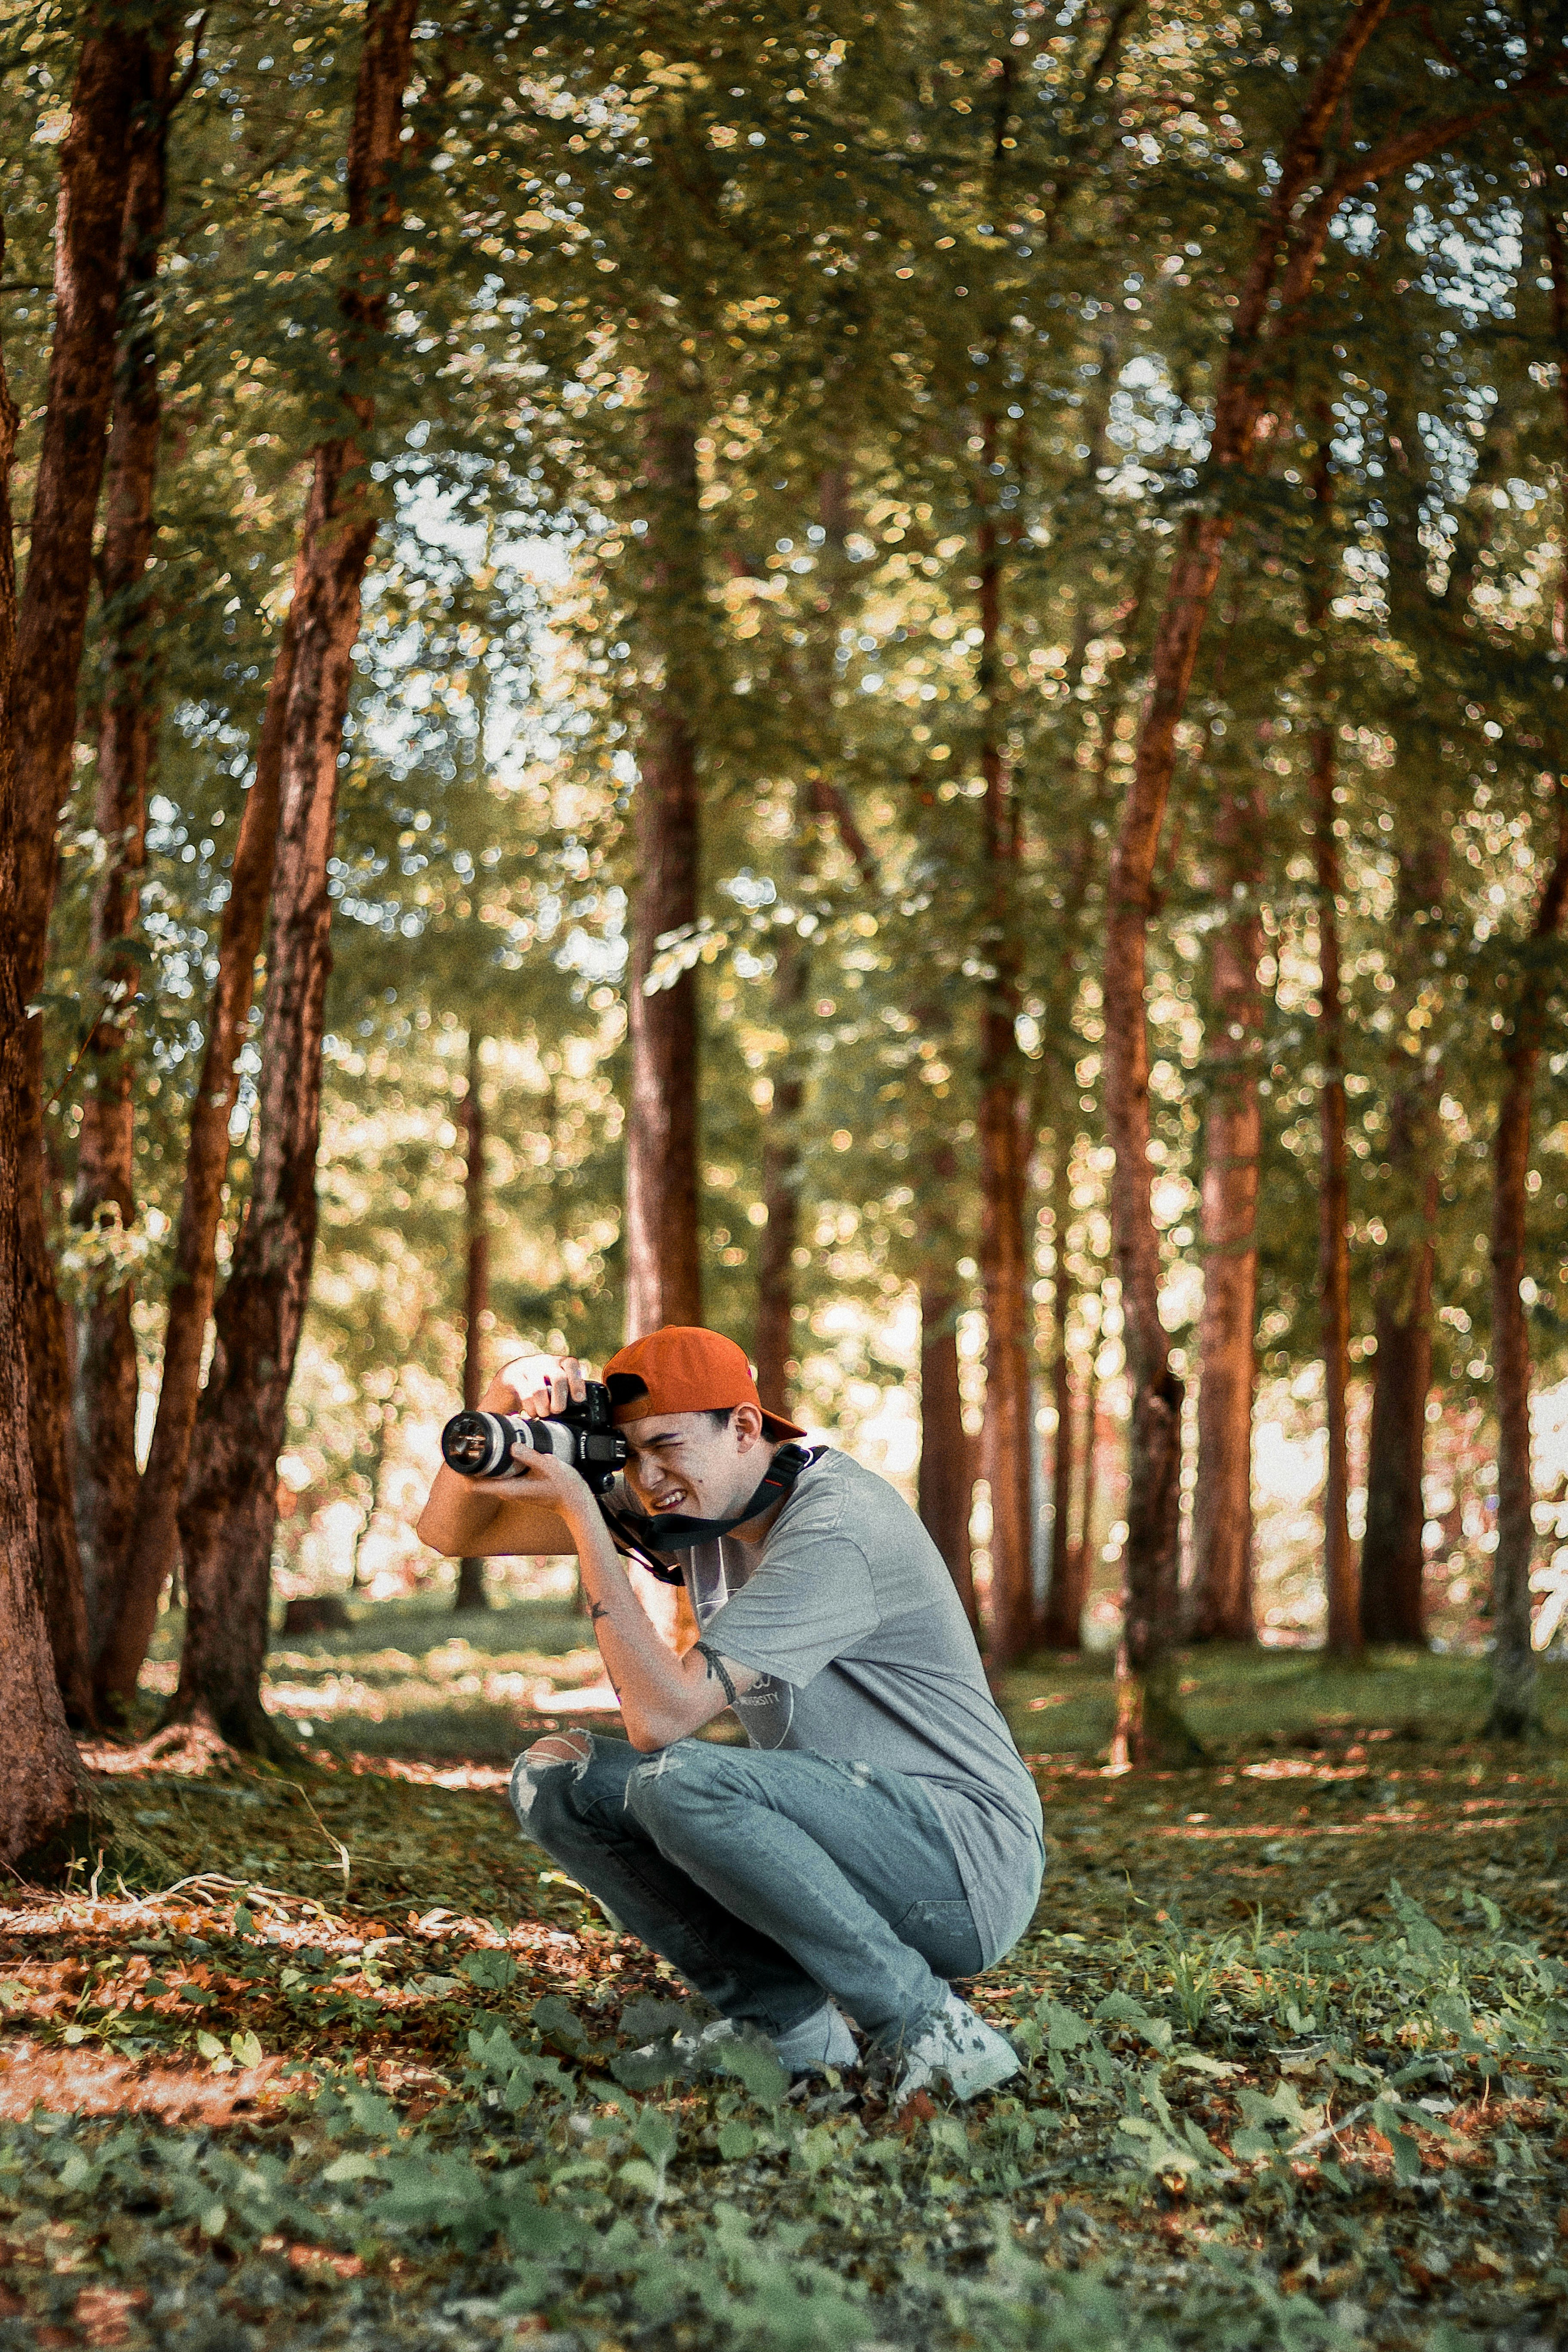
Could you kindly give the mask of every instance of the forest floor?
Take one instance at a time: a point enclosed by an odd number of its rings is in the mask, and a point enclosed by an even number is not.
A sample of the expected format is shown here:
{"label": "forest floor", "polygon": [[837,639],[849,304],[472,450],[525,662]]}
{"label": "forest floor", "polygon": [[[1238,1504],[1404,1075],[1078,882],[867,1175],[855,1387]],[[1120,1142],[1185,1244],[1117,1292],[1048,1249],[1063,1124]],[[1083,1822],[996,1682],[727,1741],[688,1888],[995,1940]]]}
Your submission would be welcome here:
{"label": "forest floor", "polygon": [[974,2345],[1058,2352],[1362,2346],[1545,2352],[1568,2338],[1568,1674],[1546,1670],[1544,1738],[1511,1755],[1479,1743],[1486,1672],[1476,1661],[1389,1654],[1348,1671],[1300,1653],[1194,1654],[1184,1679],[1208,1761],[1179,1776],[1107,1775],[1110,1685],[1104,1662],[1033,1661],[1002,1692],[1045,1801],[1052,1864],[1032,1932],[972,1993],[1028,2054],[1021,2077],[963,2112],[924,2100],[896,2120],[849,2075],[792,2103],[769,2053],[734,2043],[724,2069],[689,2074],[660,2043],[683,2015],[677,1985],[517,1834],[504,1800],[507,1760],[544,1723],[618,1729],[580,1618],[538,1602],[468,1618],[384,1603],[351,1630],[275,1647],[268,1699],[301,1734],[298,1770],[258,1769],[196,1743],[91,1748],[99,1843],[68,1893],[15,1887],[0,1906],[0,2352],[89,2345],[187,2352],[518,2345],[531,2352]]}

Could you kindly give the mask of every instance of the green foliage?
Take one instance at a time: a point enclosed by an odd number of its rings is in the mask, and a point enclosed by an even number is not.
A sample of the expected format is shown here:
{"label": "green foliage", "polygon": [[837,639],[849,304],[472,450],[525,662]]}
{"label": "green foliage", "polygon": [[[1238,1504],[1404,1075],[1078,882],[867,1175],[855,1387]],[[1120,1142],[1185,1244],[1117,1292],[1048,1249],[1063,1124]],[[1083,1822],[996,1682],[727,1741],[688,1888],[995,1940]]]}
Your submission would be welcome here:
{"label": "green foliage", "polygon": [[[1476,1908],[1479,1932],[1447,1932],[1394,1885],[1388,1932],[1325,1969],[1324,2038],[1310,2052],[1320,2097],[1267,2063],[1182,2044],[1131,1985],[1164,1972],[1156,1948],[1129,1948],[1130,1970],[1099,1995],[1091,2019],[1045,1993],[1017,2037],[1034,2054],[1024,2088],[973,2114],[937,2114],[894,2137],[830,2087],[797,2108],[732,2064],[660,2100],[631,2096],[605,2074],[604,2049],[565,2063],[540,2038],[560,2039],[559,2000],[538,2003],[531,2026],[481,2022],[417,2108],[330,2065],[300,2070],[280,2112],[238,2132],[44,2115],[12,2128],[0,2160],[0,2197],[15,2247],[37,2229],[91,2241],[98,2215],[123,2210],[111,2239],[121,2274],[195,2283],[216,2255],[248,2300],[274,2308],[290,2261],[354,2274],[356,2306],[396,2336],[409,2293],[468,2295],[475,2313],[543,2314],[552,2326],[681,2326],[693,2346],[927,2343],[933,2321],[1012,2348],[1088,2345],[1316,2347],[1342,2341],[1344,2310],[1258,2262],[1246,2242],[1282,2210],[1297,2248],[1357,2227],[1376,2236],[1434,2158],[1483,2163],[1479,2110],[1451,2129],[1457,2102],[1422,2093],[1463,2070],[1507,2051],[1510,2086],[1499,2104],[1547,2092],[1562,2079],[1561,1968]],[[1476,2003],[1458,2039],[1433,2016],[1420,2058],[1373,2063],[1363,1992],[1378,1986],[1407,2014],[1412,1992],[1463,1980]],[[1237,2219],[1189,2243],[1185,2271],[1135,2290],[1113,2240],[1134,2245],[1173,2195]],[[1281,1938],[1247,1954],[1227,1938],[1209,1956],[1233,1998],[1265,2007]],[[498,1955],[477,1948],[458,1967],[477,1983]],[[622,2033],[647,2028],[646,2001],[622,2014]],[[1040,2188],[1049,2185],[1050,2231],[1040,2236]],[[156,2261],[132,2255],[140,2231]],[[1507,2160],[1530,2173],[1522,2142]],[[1048,1937],[1035,1962],[1053,1969]]]}
{"label": "green foliage", "polygon": [[[1053,1861],[1035,1927],[973,1995],[1016,2042],[1026,2068],[994,2098],[894,2118],[857,2073],[787,2095],[773,2054],[741,2037],[677,2051],[706,2015],[519,1837],[493,1769],[475,1789],[337,1769],[104,1776],[98,1891],[17,1911],[0,1978],[11,2087],[57,2100],[66,2067],[144,2086],[145,2112],[16,2118],[0,2129],[0,2284],[24,2328],[89,2324],[95,2294],[128,2294],[126,2352],[197,2352],[215,2307],[248,2352],[253,2329],[287,2352],[338,2329],[413,2346],[460,2318],[477,2342],[506,2341],[521,2319],[589,2347],[646,2339],[652,2352],[979,2341],[1012,2352],[1080,2347],[1435,2352],[1529,2325],[1551,2341],[1568,2297],[1557,2232],[1568,1978],[1561,1955],[1561,1790],[1551,1757],[1503,1769],[1477,1750],[1389,1738],[1371,1705],[1324,1748],[1223,1741],[1202,1770],[1149,1781],[1060,1758],[1040,1768]],[[1268,1658],[1206,1662],[1236,1717],[1324,1738]],[[374,1622],[321,1654],[322,1679],[389,1654]],[[1411,1681],[1369,1675],[1366,1695],[1404,1715]],[[1435,1703],[1461,1662],[1426,1660],[1419,1676]],[[1026,1724],[1033,1675],[1004,1686]],[[347,1897],[329,1838],[351,1853]]]}

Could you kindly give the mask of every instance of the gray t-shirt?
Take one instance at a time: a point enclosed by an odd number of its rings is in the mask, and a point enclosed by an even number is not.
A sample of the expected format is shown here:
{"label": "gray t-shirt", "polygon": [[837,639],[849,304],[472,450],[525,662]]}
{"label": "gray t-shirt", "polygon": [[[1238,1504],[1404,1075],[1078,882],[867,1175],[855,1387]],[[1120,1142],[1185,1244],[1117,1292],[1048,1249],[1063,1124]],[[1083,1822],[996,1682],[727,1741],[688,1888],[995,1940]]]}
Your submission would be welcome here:
{"label": "gray t-shirt", "polygon": [[1034,1784],[986,1684],[974,1639],[941,1554],[918,1517],[888,1482],[834,1450],[804,1472],[761,1546],[722,1538],[677,1555],[703,1637],[719,1654],[764,1676],[733,1708],[753,1747],[799,1749],[902,1772],[921,1781],[951,1840],[987,1967],[1006,1951],[1026,1927],[1037,1897],[1044,1861],[1041,1805]]}

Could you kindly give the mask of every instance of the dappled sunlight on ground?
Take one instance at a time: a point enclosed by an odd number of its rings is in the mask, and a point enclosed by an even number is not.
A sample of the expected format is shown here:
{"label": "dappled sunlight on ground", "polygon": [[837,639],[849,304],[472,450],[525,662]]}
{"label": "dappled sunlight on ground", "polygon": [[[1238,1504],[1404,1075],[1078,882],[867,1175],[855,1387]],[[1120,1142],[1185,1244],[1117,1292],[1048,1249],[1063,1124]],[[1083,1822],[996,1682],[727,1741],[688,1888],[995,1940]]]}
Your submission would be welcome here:
{"label": "dappled sunlight on ground", "polygon": [[[280,1646],[273,1665],[301,1748],[297,1767],[255,1767],[205,1734],[92,1744],[94,1848],[65,1890],[15,1890],[0,1912],[0,2111],[15,2153],[0,2159],[0,2325],[21,2345],[158,2352],[200,2310],[238,2352],[323,2342],[548,2344],[552,2352],[601,2352],[633,2340],[624,2291],[662,2310],[694,2280],[729,2314],[771,2263],[780,2295],[808,2276],[840,2314],[813,2342],[918,2341],[936,2297],[952,2342],[1044,2345],[1016,2297],[1045,2294],[1058,2343],[1401,2352],[1458,2323],[1555,2342],[1568,2312],[1555,2216],[1568,2202],[1568,2145],[1561,2132],[1568,1824],[1558,1744],[1500,1757],[1476,1741],[1485,1675],[1467,1660],[1384,1657],[1354,1673],[1275,1653],[1195,1653],[1183,1661],[1182,1692],[1210,1752],[1195,1771],[1110,1776],[1102,1760],[1111,1685],[1105,1661],[1033,1659],[999,1693],[1026,1747],[1049,1724],[1056,1749],[1034,1753],[1052,1859],[1031,1933],[968,1993],[1025,2053],[1025,2074],[960,2115],[921,2095],[897,2128],[858,2073],[781,2106],[765,2085],[636,2054],[685,2016],[679,1983],[520,1836],[505,1796],[510,1756],[548,1722],[579,1716],[615,1735],[579,1618],[499,1610],[453,1639],[449,1617],[403,1611]],[[1548,1723],[1562,1724],[1561,1675],[1543,1682]]]}

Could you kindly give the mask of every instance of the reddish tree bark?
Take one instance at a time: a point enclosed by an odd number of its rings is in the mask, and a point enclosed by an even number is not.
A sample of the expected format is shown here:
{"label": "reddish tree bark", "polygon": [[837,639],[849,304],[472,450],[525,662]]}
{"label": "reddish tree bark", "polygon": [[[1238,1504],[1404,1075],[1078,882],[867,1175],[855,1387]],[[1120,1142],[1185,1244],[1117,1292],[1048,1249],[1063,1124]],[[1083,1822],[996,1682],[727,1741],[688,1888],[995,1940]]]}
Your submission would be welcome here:
{"label": "reddish tree bark", "polygon": [[1193,1747],[1166,1689],[1176,1594],[1182,1385],[1171,1370],[1169,1341],[1159,1317],[1160,1257],[1151,1201],[1149,1073],[1144,985],[1155,861],[1196,654],[1278,363],[1307,298],[1335,214],[1347,195],[1469,129],[1495,108],[1412,131],[1352,155],[1332,177],[1322,172],[1322,152],[1367,43],[1388,9],[1389,0],[1357,0],[1313,79],[1296,124],[1283,148],[1267,218],[1237,293],[1210,439],[1205,504],[1181,526],[1154,646],[1152,679],[1111,865],[1104,956],[1106,1118],[1113,1150],[1112,1219],[1132,1401],[1124,1572],[1125,1601],[1115,1754],[1126,1760],[1181,1759]]}
{"label": "reddish tree bark", "polygon": [[[40,1588],[37,1528],[27,1415],[27,1379],[18,1305],[18,1159],[21,1107],[26,1085],[24,1000],[16,964],[16,772],[10,720],[16,642],[16,579],[9,483],[19,418],[0,357],[0,1864],[20,1875],[43,1865],[67,1835],[78,1801],[78,1768],[58,1686]],[[0,221],[0,263],[5,254],[4,224]]]}
{"label": "reddish tree bark", "polygon": [[1099,1413],[1098,1376],[1099,1334],[1089,1349],[1085,1382],[1084,1430],[1081,1492],[1079,1508],[1079,1571],[1086,1607],[1089,1596],[1094,1569],[1094,1519],[1097,1504],[1099,1460]]}
{"label": "reddish tree bark", "polygon": [[1207,1052],[1209,1083],[1200,1215],[1205,1279],[1199,1330],[1198,1467],[1194,1515],[1194,1570],[1188,1624],[1192,1639],[1246,1643],[1255,1639],[1252,1567],[1251,1433],[1256,1375],[1257,1209],[1262,1134],[1256,1060],[1263,1014],[1258,973],[1263,932],[1257,894],[1261,877],[1262,794],[1256,786],[1226,793],[1216,823],[1212,896],[1233,911],[1210,934],[1210,1015]]}
{"label": "reddish tree bark", "polygon": [[[1525,1274],[1527,1206],[1534,1090],[1553,976],[1548,952],[1561,928],[1568,888],[1568,780],[1557,779],[1555,856],[1538,900],[1513,1013],[1502,1046],[1505,1081],[1494,1138],[1490,1245],[1493,1381],[1499,1426],[1497,1544],[1492,1576],[1494,1649],[1489,1737],[1521,1739],[1535,1727],[1537,1717],[1530,1579],[1535,1543],[1531,1432],[1531,1349],[1521,1286]],[[1560,311],[1565,306],[1561,253],[1554,253]]]}
{"label": "reddish tree bark", "polygon": [[378,528],[363,440],[374,411],[360,385],[370,367],[370,338],[384,327],[390,235],[399,216],[389,176],[398,153],[404,95],[411,75],[414,0],[379,0],[366,16],[349,155],[349,221],[367,235],[354,280],[342,290],[342,396],[350,421],[342,436],[318,446],[302,538],[292,675],[284,720],[279,829],[272,892],[257,1163],[230,1277],[217,1307],[214,1357],[199,1414],[180,1524],[187,1596],[187,1630],[172,1716],[204,1718],[237,1746],[274,1744],[258,1691],[267,1643],[271,1547],[277,1510],[277,1459],[284,1439],[288,1389],[305,1307],[315,1234],[323,1004],[331,959],[327,866],[332,848],[339,761],[364,571]]}
{"label": "reddish tree bark", "polygon": [[[1414,1213],[1415,1232],[1390,1249],[1377,1287],[1374,1318],[1376,1354],[1369,1441],[1366,1517],[1361,1568],[1361,1626],[1365,1642],[1424,1644],[1424,1475],[1426,1410],[1431,1381],[1431,1313],[1437,1181],[1432,1172],[1426,1176]],[[1424,1158],[1415,1105],[1396,1103],[1391,1125],[1390,1159],[1397,1170]]]}
{"label": "reddish tree bark", "polygon": [[276,850],[285,719],[293,675],[296,614],[303,589],[302,556],[295,565],[293,602],[284,619],[258,740],[255,776],[246,796],[220,926],[217,974],[208,1009],[203,1062],[192,1107],[155,1422],[139,1493],[135,1528],[104,1624],[94,1673],[99,1704],[119,1712],[130,1704],[153,1637],[160,1598],[177,1556],[179,1505],[184,1484],[200,1393],[201,1365],[216,1284],[216,1247],[230,1150],[229,1125],[237,1092],[237,1058],[249,1018]]}
{"label": "reddish tree bark", "polygon": [[[486,1136],[481,1086],[480,1037],[471,1028],[468,1038],[467,1087],[462,1115],[465,1147],[465,1255],[463,1402],[467,1411],[478,1408],[485,1388],[484,1332],[489,1300],[489,1236],[487,1193]],[[483,1557],[463,1557],[459,1562],[454,1610],[461,1613],[487,1609]]]}
{"label": "reddish tree bark", "polygon": [[1341,873],[1334,824],[1335,748],[1332,724],[1325,719],[1313,731],[1311,794],[1321,979],[1318,1019],[1321,1065],[1318,1289],[1325,1397],[1326,1469],[1323,1505],[1327,1643],[1331,1654],[1351,1657],[1362,1650],[1359,1579],[1349,1528],[1349,1452],[1348,1422],[1350,1316],[1349,1199],[1344,1014],[1338,915]]}
{"label": "reddish tree bark", "polygon": [[[1494,1649],[1488,1736],[1513,1739],[1526,1737],[1537,1721],[1530,1580],[1535,1540],[1531,1431],[1531,1350],[1521,1285],[1524,1276],[1529,1169],[1535,1082],[1554,974],[1552,951],[1568,898],[1568,782],[1560,771],[1555,779],[1555,858],[1542,887],[1502,1048],[1505,1081],[1494,1138],[1490,1249],[1493,1376],[1499,1427],[1499,1507],[1492,1582]],[[1544,239],[1551,277],[1560,396],[1568,426],[1568,261],[1561,217],[1548,192],[1543,207]],[[1557,652],[1568,652],[1568,567],[1566,562],[1560,572],[1553,619]]]}
{"label": "reddish tree bark", "polygon": [[916,1490],[919,1516],[945,1561],[972,1627],[979,1621],[971,1563],[970,1521],[973,1487],[973,1448],[963,1424],[956,1324],[962,1303],[950,1278],[933,1267],[922,1277],[920,1287],[921,1442]]}
{"label": "reddish tree bark", "polygon": [[696,924],[699,907],[700,840],[694,650],[702,618],[701,538],[695,427],[662,377],[649,377],[649,412],[644,430],[644,483],[648,507],[648,567],[643,627],[657,646],[660,677],[645,718],[633,807],[632,931],[627,983],[630,1076],[626,1129],[626,1334],[629,1340],[668,1324],[692,1326],[701,1322],[699,1152],[700,1038],[696,972],[690,964],[668,980],[655,971],[662,940]]}
{"label": "reddish tree bark", "polygon": [[[133,154],[124,223],[121,341],[109,446],[100,578],[109,646],[99,737],[95,825],[105,856],[91,905],[89,948],[100,1008],[87,1045],[71,1222],[89,1230],[106,1211],[127,1231],[135,1216],[131,1046],[141,962],[131,937],[138,919],[149,782],[157,727],[154,637],[146,594],[162,420],[157,353],[148,306],[158,271],[166,209],[166,140],[175,43],[171,29],[149,58],[148,84],[132,124]],[[121,1572],[135,1524],[139,1477],[136,1452],[138,1362],[132,1320],[133,1285],[110,1270],[91,1286],[78,1312],[74,1394],[76,1512],[90,1643],[101,1635],[106,1603]]]}
{"label": "reddish tree bark", "polygon": [[1056,1652],[1076,1652],[1081,1648],[1081,1619],[1087,1597],[1088,1547],[1073,1545],[1071,1535],[1074,1464],[1072,1379],[1068,1335],[1071,1287],[1067,1264],[1067,1240],[1071,1205],[1071,1149],[1059,1121],[1051,1194],[1054,1251],[1052,1383],[1056,1422],[1052,1465],[1049,1580],[1039,1630],[1040,1645]]}
{"label": "reddish tree bark", "polygon": [[[54,262],[55,325],[24,590],[18,615],[10,740],[17,788],[13,941],[23,1003],[35,999],[42,984],[58,866],[58,823],[69,789],[82,652],[92,575],[92,538],[112,394],[122,230],[137,111],[148,90],[152,29],[110,16],[89,22],[79,58],[68,130],[61,146]],[[72,1496],[69,1353],[49,1250],[43,1132],[42,1025],[28,1021],[17,1136],[20,1307],[28,1368],[28,1407],[46,1612],[68,1711],[79,1721],[91,1717],[85,1611]]]}
{"label": "reddish tree bark", "polygon": [[[994,502],[1002,446],[1000,415],[993,407],[980,418],[981,459],[972,493],[979,510],[976,695],[982,720],[980,883],[985,973],[980,1003],[977,1066],[981,1209],[978,1260],[986,1321],[985,1397],[981,1439],[981,1470],[989,1488],[992,1520],[988,1646],[993,1660],[1003,1664],[1026,1652],[1035,1631],[1032,1281],[1026,1225],[1030,1147],[1016,1022],[1021,1002],[1018,883],[1022,861],[1022,815],[1005,746],[1006,688],[1003,656],[1004,565],[1015,526]],[[1005,48],[993,81],[990,194],[998,209],[1005,203],[1018,61]],[[986,387],[993,387],[1004,365],[1007,333],[999,319],[991,331]]]}
{"label": "reddish tree bark", "polygon": [[[1361,1626],[1366,1642],[1424,1643],[1424,1465],[1432,1349],[1431,1318],[1438,1188],[1434,1127],[1441,1072],[1430,1052],[1413,1056],[1396,1045],[1391,1075],[1386,1222],[1390,1229],[1374,1292],[1375,1360],[1368,1462],[1366,1522],[1361,1561]],[[1396,1039],[1408,1034],[1405,1018],[1427,975],[1425,928],[1440,915],[1449,857],[1449,836],[1439,812],[1431,830],[1400,845],[1395,919],[1400,967],[1395,995]]]}
{"label": "reddish tree bark", "polygon": [[1029,1154],[1016,1024],[1020,1000],[1016,900],[1021,846],[1019,811],[1001,740],[1002,549],[996,522],[988,514],[979,532],[981,632],[976,688],[985,715],[982,750],[982,874],[986,909],[988,977],[984,986],[979,1025],[980,1271],[986,1321],[986,1393],[981,1444],[982,1474],[989,1485],[992,1517],[989,1648],[999,1663],[1026,1652],[1034,1630],[1031,1488],[1034,1434],[1030,1380],[1032,1291],[1026,1227]]}
{"label": "reddish tree bark", "polygon": [[[1332,1656],[1357,1656],[1362,1651],[1359,1573],[1349,1529],[1350,1223],[1345,1021],[1339,923],[1342,873],[1335,818],[1337,761],[1331,700],[1321,680],[1321,707],[1311,737],[1310,798],[1315,878],[1320,978],[1317,1022],[1321,1061],[1318,1288],[1320,1339],[1324,1375],[1326,1465],[1322,1511],[1328,1651]],[[1316,544],[1310,560],[1306,615],[1309,626],[1320,638],[1329,615],[1331,586],[1331,421],[1326,402],[1318,402],[1314,420],[1318,446],[1313,481]]]}
{"label": "reddish tree bark", "polygon": [[761,1169],[761,1197],[766,1214],[758,1246],[758,1297],[754,1347],[758,1391],[767,1409],[788,1413],[794,1357],[795,1252],[799,1238],[801,1163],[799,1126],[805,1088],[796,1033],[807,992],[810,958],[807,944],[792,927],[775,932],[774,1014],[787,1039],[785,1060],[773,1079],[773,1097],[765,1122]]}

